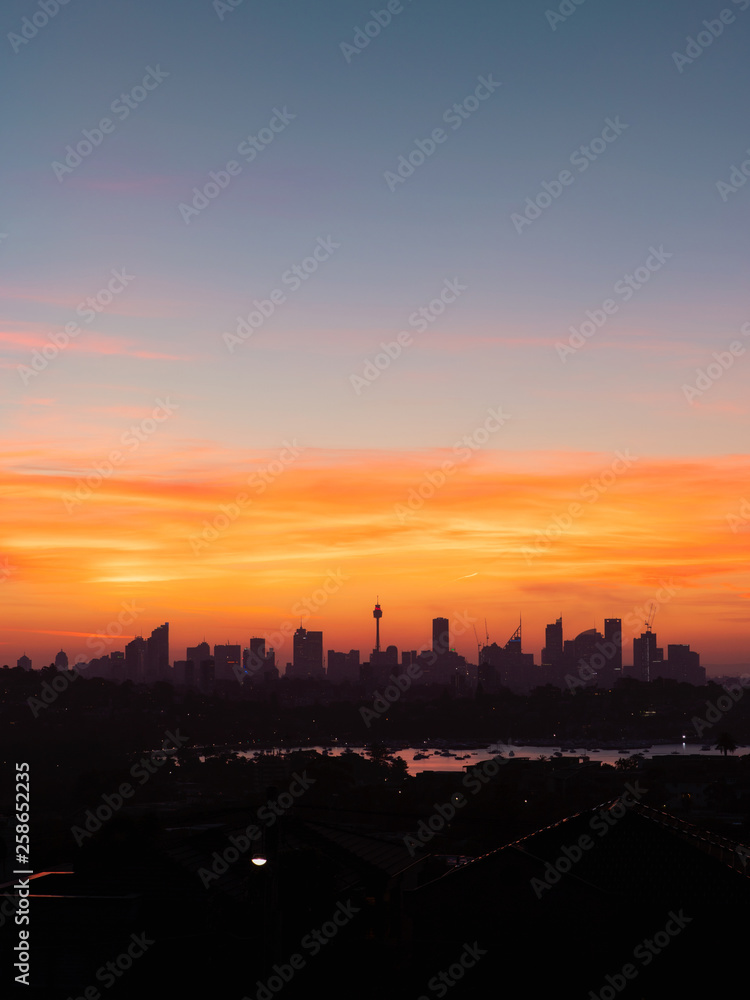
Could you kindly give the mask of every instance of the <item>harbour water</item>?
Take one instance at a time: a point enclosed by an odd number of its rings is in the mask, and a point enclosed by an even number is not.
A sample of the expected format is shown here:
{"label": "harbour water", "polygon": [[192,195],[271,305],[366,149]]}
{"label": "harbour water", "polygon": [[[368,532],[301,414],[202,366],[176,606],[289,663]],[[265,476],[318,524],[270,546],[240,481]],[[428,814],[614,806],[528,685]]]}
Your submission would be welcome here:
{"label": "harbour water", "polygon": [[[713,744],[669,743],[629,747],[624,743],[615,748],[574,747],[570,744],[534,745],[496,743],[480,747],[445,741],[445,746],[435,746],[435,740],[430,745],[419,747],[388,747],[394,757],[405,759],[410,776],[425,771],[462,771],[465,766],[488,760],[499,752],[507,758],[538,760],[543,754],[546,758],[598,761],[614,765],[618,759],[631,756],[637,752],[645,758],[667,755],[721,756],[721,752]],[[367,755],[367,748],[363,746],[315,746],[282,747],[235,750],[238,756],[251,758],[259,754],[285,754],[302,750],[313,751],[333,757],[350,752]],[[203,748],[208,755],[233,748]],[[748,749],[739,745],[734,756],[741,756]]]}

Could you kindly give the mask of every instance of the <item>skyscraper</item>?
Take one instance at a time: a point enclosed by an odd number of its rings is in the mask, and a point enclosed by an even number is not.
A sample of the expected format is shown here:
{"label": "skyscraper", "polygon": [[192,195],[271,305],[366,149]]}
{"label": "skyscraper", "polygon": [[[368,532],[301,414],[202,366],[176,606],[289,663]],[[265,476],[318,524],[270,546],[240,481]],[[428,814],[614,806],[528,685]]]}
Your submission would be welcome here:
{"label": "skyscraper", "polygon": [[214,645],[215,681],[238,681],[242,679],[242,654],[241,645],[237,644]]}
{"label": "skyscraper", "polygon": [[244,671],[247,676],[259,679],[265,666],[266,656],[266,639],[259,637],[251,637],[249,648],[244,651],[243,662]]}
{"label": "skyscraper", "polygon": [[545,646],[542,652],[542,664],[552,666],[558,666],[562,663],[563,657],[563,633],[562,616],[554,623],[546,625],[545,634]]}
{"label": "skyscraper", "polygon": [[275,667],[275,653],[272,647],[266,648],[266,639],[258,637],[251,637],[249,648],[243,651],[243,669],[245,677],[253,684],[278,679],[278,672]]}
{"label": "skyscraper", "polygon": [[169,649],[169,623],[165,623],[154,629],[147,641],[146,665],[145,678],[147,684],[159,680],[166,680],[169,675],[170,666]]}
{"label": "skyscraper", "polygon": [[690,650],[690,646],[682,644],[669,644],[667,648],[668,656],[667,663],[662,666],[660,675],[671,679],[696,685],[703,685],[706,681],[706,669],[700,666],[700,656],[698,652]]}
{"label": "skyscraper", "polygon": [[640,637],[633,639],[633,675],[636,679],[648,682],[652,679],[652,669],[658,664],[660,668],[663,660],[663,649],[657,648],[657,635],[648,629]]}
{"label": "skyscraper", "polygon": [[202,662],[211,658],[210,645],[205,641],[194,647],[187,647],[186,654],[186,659],[193,662],[197,674]]}
{"label": "skyscraper", "polygon": [[294,633],[293,642],[293,661],[290,676],[297,678],[321,679],[325,677],[323,662],[323,631],[309,631],[301,627]]}
{"label": "skyscraper", "polygon": [[449,640],[449,619],[440,617],[432,620],[432,652],[437,656],[447,653],[450,647]]}
{"label": "skyscraper", "polygon": [[[604,672],[612,682],[622,678],[622,620],[618,618],[606,618],[604,622],[605,655],[607,656],[607,664]],[[610,643],[615,646],[615,652],[611,651]]]}
{"label": "skyscraper", "polygon": [[135,683],[144,683],[146,673],[147,651],[147,642],[142,636],[137,636],[126,645],[125,650],[125,654],[124,675],[123,680],[127,679]]}
{"label": "skyscraper", "polygon": [[358,683],[359,677],[360,656],[358,650],[352,650],[348,653],[329,650],[327,656],[327,673],[326,677],[329,682],[337,684],[342,683]]}

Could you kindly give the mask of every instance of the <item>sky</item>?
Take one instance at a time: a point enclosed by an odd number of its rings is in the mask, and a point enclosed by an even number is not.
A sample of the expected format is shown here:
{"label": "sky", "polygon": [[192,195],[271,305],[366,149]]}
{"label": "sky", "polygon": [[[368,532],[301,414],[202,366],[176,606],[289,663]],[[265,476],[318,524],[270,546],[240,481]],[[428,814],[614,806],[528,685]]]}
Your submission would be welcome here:
{"label": "sky", "polygon": [[432,617],[449,617],[454,647],[475,662],[478,639],[505,642],[523,618],[524,650],[540,654],[545,624],[562,615],[566,639],[611,617],[629,618],[625,648],[652,606],[659,644],[689,643],[707,665],[747,662],[749,484],[747,447],[750,313],[746,290],[750,243],[750,139],[746,111],[750,1],[586,2],[411,0],[372,3],[284,0],[112,0],[7,0],[0,15],[5,152],[0,200],[1,386],[0,662],[13,664],[24,651],[41,667],[60,649],[86,656],[91,636],[104,631],[113,649],[169,620],[173,660],[198,641],[247,643],[251,635],[274,636],[278,663],[291,659],[291,632],[301,624],[324,632],[324,649],[373,648],[373,602],[381,598],[381,641],[409,650],[429,643]]}

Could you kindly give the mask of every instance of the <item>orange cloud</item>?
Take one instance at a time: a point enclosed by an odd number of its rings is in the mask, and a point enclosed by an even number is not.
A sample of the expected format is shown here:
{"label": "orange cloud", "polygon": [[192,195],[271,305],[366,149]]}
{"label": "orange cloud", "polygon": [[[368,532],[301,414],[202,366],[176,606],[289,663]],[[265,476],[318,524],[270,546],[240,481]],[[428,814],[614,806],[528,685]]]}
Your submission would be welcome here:
{"label": "orange cloud", "polygon": [[[710,661],[744,658],[747,609],[746,549],[728,519],[750,493],[750,472],[744,455],[679,460],[641,457],[615,475],[612,454],[479,452],[461,464],[451,450],[411,453],[306,451],[285,465],[276,452],[238,453],[197,442],[184,451],[145,457],[107,477],[62,474],[28,475],[6,469],[0,476],[6,510],[0,550],[14,570],[1,584],[13,629],[98,629],[111,620],[123,600],[135,600],[145,611],[135,627],[146,632],[167,619],[172,625],[174,659],[196,635],[247,642],[249,636],[299,619],[300,602],[308,601],[307,625],[324,629],[326,648],[361,648],[366,656],[371,642],[370,606],[379,592],[384,609],[383,634],[387,641],[411,650],[429,639],[430,618],[465,613],[490,623],[492,638],[505,642],[523,612],[526,649],[539,653],[545,624],[563,612],[567,635],[644,606],[669,580],[674,593],[660,608],[656,624],[661,642],[688,642]],[[335,571],[347,578],[322,603],[312,597]],[[472,657],[474,632],[466,632],[457,648]],[[455,467],[440,483],[442,463],[453,460]],[[81,495],[68,512],[62,496]],[[290,654],[287,640],[279,652],[283,663]]]}

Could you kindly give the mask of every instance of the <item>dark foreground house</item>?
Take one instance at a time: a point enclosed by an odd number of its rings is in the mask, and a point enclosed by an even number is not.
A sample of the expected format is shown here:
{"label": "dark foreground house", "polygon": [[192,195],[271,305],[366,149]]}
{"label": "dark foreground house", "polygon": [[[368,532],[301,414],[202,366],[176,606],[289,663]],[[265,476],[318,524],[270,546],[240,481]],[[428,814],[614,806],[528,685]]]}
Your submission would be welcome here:
{"label": "dark foreground house", "polygon": [[[463,864],[447,868],[444,859],[407,850],[397,832],[366,830],[363,822],[289,816],[257,847],[269,856],[266,867],[252,866],[253,849],[227,854],[228,844],[239,843],[250,816],[242,811],[156,829],[113,823],[107,834],[78,858],[75,873],[43,875],[31,881],[32,985],[25,995],[96,1000],[173,992],[186,1000],[210,996],[225,1000],[285,1000],[322,995],[330,1000],[466,998],[575,998],[694,998],[709,995],[742,975],[750,900],[749,850],[624,796],[577,814]],[[9,918],[20,898],[11,885],[2,886],[6,970],[16,929]],[[222,856],[229,861],[220,878],[205,876]]]}
{"label": "dark foreground house", "polygon": [[[582,812],[466,864],[406,895],[404,938],[409,941],[412,995],[439,996],[440,979],[430,987],[429,978],[458,960],[466,944],[476,943],[485,953],[450,992],[450,996],[576,997],[691,998],[715,992],[720,983],[739,975],[750,902],[750,869],[745,848],[703,831],[669,815],[627,800],[616,799],[590,811]],[[487,992],[489,983],[496,984],[497,993]]]}

